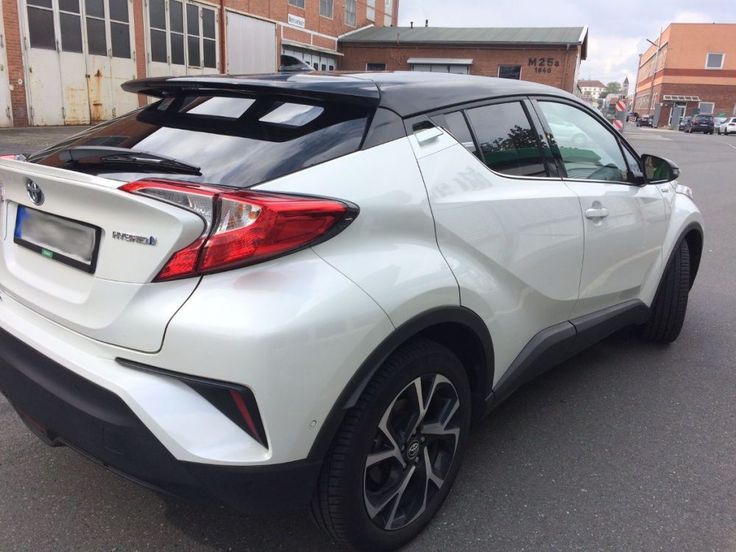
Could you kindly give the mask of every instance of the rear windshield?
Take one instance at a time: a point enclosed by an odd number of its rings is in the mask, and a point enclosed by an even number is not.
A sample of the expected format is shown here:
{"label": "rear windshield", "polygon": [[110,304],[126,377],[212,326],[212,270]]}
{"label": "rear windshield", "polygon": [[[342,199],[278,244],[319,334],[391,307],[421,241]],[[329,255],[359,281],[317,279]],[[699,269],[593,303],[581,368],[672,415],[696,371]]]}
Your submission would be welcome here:
{"label": "rear windshield", "polygon": [[[124,181],[129,181],[152,175],[192,182],[218,184],[235,187],[253,186],[356,151],[360,148],[373,108],[345,103],[317,102],[270,97],[217,96],[185,96],[166,98],[137,111],[95,127],[84,133],[32,155],[29,161],[41,164],[61,167]],[[168,158],[197,168],[194,174],[171,174],[177,171],[157,172],[155,166],[131,166],[127,164],[76,162],[69,161],[68,151],[80,147],[89,150],[92,146],[130,150]]]}

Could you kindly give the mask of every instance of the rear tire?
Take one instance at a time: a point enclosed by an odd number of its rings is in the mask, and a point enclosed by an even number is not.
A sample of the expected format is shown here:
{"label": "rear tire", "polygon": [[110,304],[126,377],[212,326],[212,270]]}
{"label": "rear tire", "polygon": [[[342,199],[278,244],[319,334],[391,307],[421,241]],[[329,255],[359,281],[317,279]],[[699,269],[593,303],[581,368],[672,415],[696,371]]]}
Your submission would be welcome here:
{"label": "rear tire", "polygon": [[690,285],[690,257],[687,243],[684,239],[679,245],[664,274],[656,294],[652,307],[649,321],[640,327],[640,335],[647,340],[662,343],[671,343],[678,337],[682,328],[686,312]]}
{"label": "rear tire", "polygon": [[354,549],[375,551],[396,549],[413,539],[439,510],[449,492],[460,465],[470,426],[471,414],[471,397],[466,373],[459,359],[445,347],[425,339],[416,339],[402,346],[389,357],[368,385],[354,408],[348,411],[323,465],[319,483],[312,504],[312,513],[318,524],[335,540]]}

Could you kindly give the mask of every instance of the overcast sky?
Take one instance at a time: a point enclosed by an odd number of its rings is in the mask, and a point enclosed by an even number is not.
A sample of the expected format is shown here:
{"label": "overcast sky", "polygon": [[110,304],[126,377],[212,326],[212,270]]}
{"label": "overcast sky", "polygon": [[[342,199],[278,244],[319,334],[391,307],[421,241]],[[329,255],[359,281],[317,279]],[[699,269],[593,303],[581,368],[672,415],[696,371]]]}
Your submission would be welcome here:
{"label": "overcast sky", "polygon": [[400,0],[399,24],[407,27],[412,20],[417,25],[423,25],[428,18],[431,26],[485,26],[490,27],[533,26],[589,26],[589,58],[582,64],[580,78],[598,79],[604,82],[621,81],[628,75],[633,90],[639,54],[647,47],[646,37],[655,41],[660,28],[672,22],[736,22],[736,0],[619,0],[615,2],[595,2],[585,0]]}

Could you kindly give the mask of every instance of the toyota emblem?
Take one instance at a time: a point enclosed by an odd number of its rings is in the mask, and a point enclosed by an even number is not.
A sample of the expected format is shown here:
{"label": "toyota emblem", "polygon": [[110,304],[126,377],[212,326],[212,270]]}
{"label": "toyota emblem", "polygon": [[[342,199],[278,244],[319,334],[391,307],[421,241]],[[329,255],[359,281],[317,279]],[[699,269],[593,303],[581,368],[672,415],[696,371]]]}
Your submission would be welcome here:
{"label": "toyota emblem", "polygon": [[35,205],[39,205],[43,204],[44,200],[44,194],[42,190],[38,184],[31,180],[28,180],[26,184],[26,188],[28,195],[31,200]]}

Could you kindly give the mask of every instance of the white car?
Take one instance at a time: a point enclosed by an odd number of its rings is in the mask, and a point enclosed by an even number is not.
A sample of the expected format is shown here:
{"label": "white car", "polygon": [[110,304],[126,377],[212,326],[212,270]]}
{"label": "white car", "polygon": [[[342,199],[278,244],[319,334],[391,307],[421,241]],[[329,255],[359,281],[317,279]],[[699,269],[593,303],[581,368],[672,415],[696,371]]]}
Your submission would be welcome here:
{"label": "white car", "polygon": [[[459,470],[471,427],[525,381],[621,328],[635,324],[644,338],[667,343],[679,335],[703,248],[703,220],[689,189],[677,184],[678,169],[665,159],[638,155],[604,119],[566,92],[528,82],[436,73],[302,74],[253,77],[175,77],[128,82],[123,88],[161,100],[30,156],[27,160],[0,159],[2,238],[0,245],[0,388],[31,430],[51,445],[67,445],[134,481],[183,495],[207,494],[248,511],[310,505],[317,521],[338,541],[365,550],[391,550],[413,539],[441,507]],[[585,144],[557,144],[549,119],[565,121],[586,137]]]}
{"label": "white car", "polygon": [[727,136],[731,133],[736,133],[736,117],[730,117],[721,123],[717,128],[717,132],[720,136],[722,134]]}

